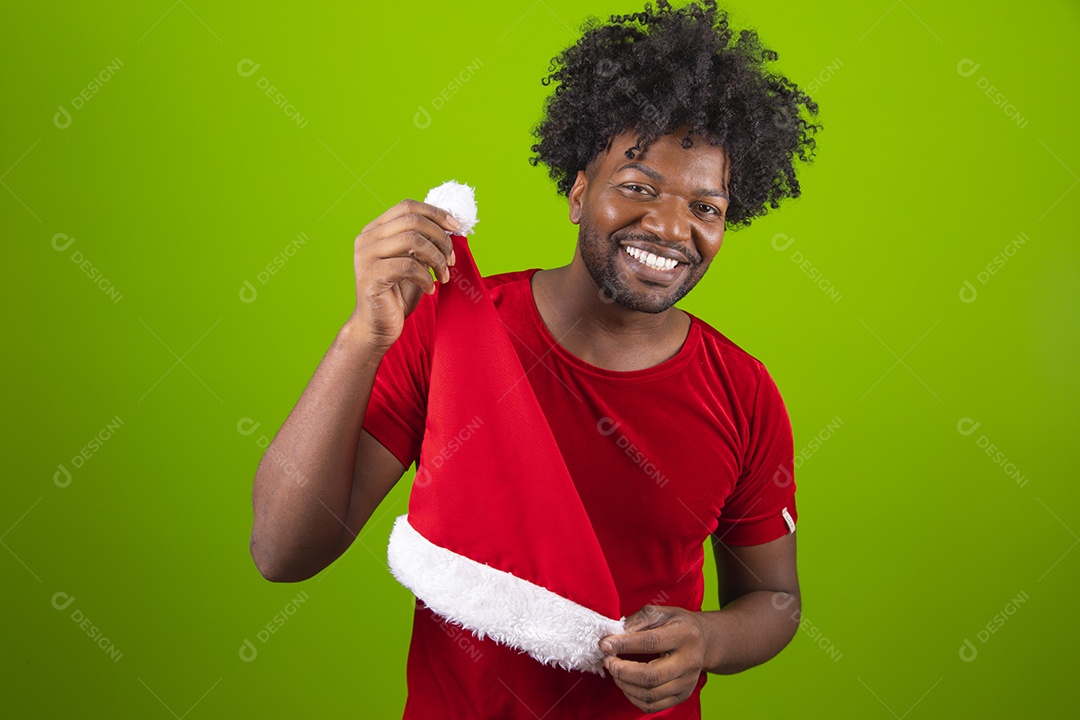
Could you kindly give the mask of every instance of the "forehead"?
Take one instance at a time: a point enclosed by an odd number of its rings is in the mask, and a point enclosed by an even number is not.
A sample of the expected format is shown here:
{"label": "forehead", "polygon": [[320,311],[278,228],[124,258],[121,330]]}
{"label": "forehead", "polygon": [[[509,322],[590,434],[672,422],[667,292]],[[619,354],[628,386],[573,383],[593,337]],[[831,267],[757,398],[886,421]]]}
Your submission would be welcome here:
{"label": "forehead", "polygon": [[687,135],[685,130],[658,137],[643,150],[635,150],[633,160],[627,157],[626,151],[635,147],[638,135],[637,131],[625,131],[613,137],[609,145],[592,163],[595,174],[610,175],[618,172],[629,163],[639,163],[654,169],[666,178],[676,179],[681,178],[700,186],[721,187],[726,188],[729,175],[727,154],[721,146],[714,146],[701,136],[691,134],[692,145],[688,148],[683,147],[683,140]]}

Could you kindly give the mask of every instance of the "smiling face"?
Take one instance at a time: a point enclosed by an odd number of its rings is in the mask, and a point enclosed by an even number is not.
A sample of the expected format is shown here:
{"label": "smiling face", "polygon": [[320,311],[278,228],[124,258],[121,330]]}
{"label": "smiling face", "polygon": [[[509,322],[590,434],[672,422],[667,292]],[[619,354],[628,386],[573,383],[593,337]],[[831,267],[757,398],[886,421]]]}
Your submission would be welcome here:
{"label": "smiling face", "polygon": [[578,176],[569,195],[571,221],[580,225],[578,249],[583,263],[605,297],[629,309],[649,313],[660,313],[671,307],[696,285],[721,247],[728,204],[726,156],[723,149],[695,136],[691,148],[681,146],[686,130],[660,137],[642,151],[636,151],[633,159],[628,158],[625,151],[635,146],[637,132],[623,132]]}

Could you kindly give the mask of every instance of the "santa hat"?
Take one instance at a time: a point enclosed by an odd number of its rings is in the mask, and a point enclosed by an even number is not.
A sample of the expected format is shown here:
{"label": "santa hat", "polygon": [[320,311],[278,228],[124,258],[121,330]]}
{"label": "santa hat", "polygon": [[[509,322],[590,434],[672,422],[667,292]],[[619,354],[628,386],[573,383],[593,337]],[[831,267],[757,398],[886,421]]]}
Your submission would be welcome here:
{"label": "santa hat", "polygon": [[390,537],[388,555],[391,573],[434,613],[477,634],[526,653],[544,664],[602,673],[599,639],[624,631],[618,594],[602,549],[524,369],[487,292],[464,236],[476,221],[471,187],[457,185],[458,190],[436,189],[425,200],[444,207],[462,222],[461,235],[451,235],[456,257],[449,282],[439,288],[425,432],[407,515],[398,517]]}

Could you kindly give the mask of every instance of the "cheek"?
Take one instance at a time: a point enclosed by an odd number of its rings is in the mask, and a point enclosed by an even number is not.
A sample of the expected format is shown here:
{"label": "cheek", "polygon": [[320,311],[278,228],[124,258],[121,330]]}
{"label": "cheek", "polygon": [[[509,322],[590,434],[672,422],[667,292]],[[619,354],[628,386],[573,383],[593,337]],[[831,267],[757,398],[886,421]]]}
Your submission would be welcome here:
{"label": "cheek", "polygon": [[719,231],[711,234],[704,243],[700,250],[704,258],[710,261],[718,254],[723,244],[724,232],[723,227]]}
{"label": "cheek", "polygon": [[634,221],[635,215],[639,210],[634,202],[617,193],[610,193],[607,197],[603,198],[597,210],[593,215],[594,219],[610,227],[621,227]]}
{"label": "cheek", "polygon": [[593,219],[597,225],[606,228],[611,228],[617,225],[619,214],[611,204],[607,204],[598,212],[593,215]]}

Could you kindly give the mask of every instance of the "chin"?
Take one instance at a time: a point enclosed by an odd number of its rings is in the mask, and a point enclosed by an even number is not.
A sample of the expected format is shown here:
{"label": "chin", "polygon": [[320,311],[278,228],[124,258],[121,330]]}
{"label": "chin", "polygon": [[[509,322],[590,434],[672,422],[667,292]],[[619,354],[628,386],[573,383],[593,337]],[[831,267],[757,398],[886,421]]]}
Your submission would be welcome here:
{"label": "chin", "polygon": [[685,296],[686,292],[678,292],[666,295],[658,295],[635,292],[624,285],[604,279],[598,280],[601,297],[606,303],[615,303],[630,310],[651,314],[658,314],[664,312],[672,307]]}
{"label": "chin", "polygon": [[655,288],[650,290],[650,283],[620,268],[618,259],[623,251],[615,240],[603,243],[599,242],[595,236],[586,230],[584,222],[579,232],[579,253],[586,269],[598,287],[601,300],[606,304],[614,303],[633,311],[651,314],[659,314],[668,310],[689,293],[703,275],[705,267],[692,268],[680,284],[673,286],[657,284]]}

